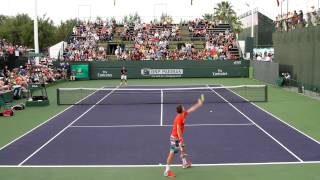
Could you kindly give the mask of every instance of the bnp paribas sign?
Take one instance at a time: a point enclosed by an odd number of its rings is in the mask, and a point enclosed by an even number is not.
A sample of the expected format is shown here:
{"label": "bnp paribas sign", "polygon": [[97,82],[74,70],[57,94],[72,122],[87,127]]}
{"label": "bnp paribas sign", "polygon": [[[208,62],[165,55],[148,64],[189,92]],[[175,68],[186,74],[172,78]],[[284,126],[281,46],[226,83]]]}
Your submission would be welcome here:
{"label": "bnp paribas sign", "polygon": [[183,73],[183,69],[154,69],[148,68],[145,68],[141,69],[141,74],[142,76],[159,77],[182,77]]}

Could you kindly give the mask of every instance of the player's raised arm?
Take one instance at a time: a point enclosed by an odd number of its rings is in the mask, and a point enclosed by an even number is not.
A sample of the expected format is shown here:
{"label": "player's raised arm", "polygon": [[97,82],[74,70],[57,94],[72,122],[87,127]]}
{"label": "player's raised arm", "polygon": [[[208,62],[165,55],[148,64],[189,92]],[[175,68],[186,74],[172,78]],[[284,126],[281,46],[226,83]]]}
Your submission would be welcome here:
{"label": "player's raised arm", "polygon": [[189,113],[191,113],[195,111],[200,107],[202,106],[203,102],[201,99],[198,99],[197,103],[190,107],[187,111]]}

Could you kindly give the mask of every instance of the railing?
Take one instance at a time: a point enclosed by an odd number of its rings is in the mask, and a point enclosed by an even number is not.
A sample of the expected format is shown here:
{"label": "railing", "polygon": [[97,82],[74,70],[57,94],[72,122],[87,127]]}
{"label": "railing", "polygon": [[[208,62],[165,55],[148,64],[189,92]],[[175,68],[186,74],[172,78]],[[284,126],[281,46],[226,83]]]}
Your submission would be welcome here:
{"label": "railing", "polygon": [[238,40],[236,41],[237,43],[237,47],[239,54],[239,58],[242,59],[243,58],[243,54],[241,48],[241,47]]}

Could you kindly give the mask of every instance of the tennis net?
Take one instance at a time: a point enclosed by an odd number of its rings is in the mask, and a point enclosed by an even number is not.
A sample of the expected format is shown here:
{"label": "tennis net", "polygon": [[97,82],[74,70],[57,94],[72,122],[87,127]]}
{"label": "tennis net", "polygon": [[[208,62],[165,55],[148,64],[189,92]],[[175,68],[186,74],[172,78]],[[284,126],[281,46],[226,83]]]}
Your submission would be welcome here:
{"label": "tennis net", "polygon": [[254,102],[265,102],[268,100],[267,85],[241,85],[239,86],[211,86],[183,88],[128,88],[130,87],[122,88],[61,88],[57,89],[57,101],[58,105],[105,105],[138,104],[188,104],[195,103],[203,93],[205,97],[205,103],[225,103],[229,102],[231,103]]}

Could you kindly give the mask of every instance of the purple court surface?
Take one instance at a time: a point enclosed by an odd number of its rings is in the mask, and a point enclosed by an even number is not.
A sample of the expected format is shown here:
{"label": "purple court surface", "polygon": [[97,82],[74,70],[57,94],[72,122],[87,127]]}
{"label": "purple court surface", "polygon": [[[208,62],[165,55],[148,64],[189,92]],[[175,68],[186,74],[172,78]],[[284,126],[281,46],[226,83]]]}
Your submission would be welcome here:
{"label": "purple court surface", "polygon": [[[164,164],[169,148],[169,138],[175,113],[176,104],[160,103],[170,97],[160,93],[145,94],[141,93],[142,103],[144,98],[159,99],[159,103],[149,104],[142,104],[92,105],[73,105],[22,136],[0,149],[0,167],[59,166],[122,166],[126,167],[135,166],[158,166]],[[243,98],[231,91],[224,89],[217,89],[205,94],[206,98],[214,98],[226,103],[206,103],[197,111],[189,116],[186,121],[185,139],[188,152],[192,161],[196,165],[256,164],[301,163],[320,162],[320,143],[250,102],[234,103],[230,99]],[[93,100],[101,104],[105,101],[120,99],[125,100],[125,96],[121,97],[112,95],[118,90],[110,92],[92,94],[82,101]],[[173,86],[130,86],[130,88],[169,88]],[[181,98],[196,98],[184,93],[180,93]],[[174,88],[181,87],[196,87],[194,86],[174,86]],[[177,157],[175,164],[181,163]]]}

